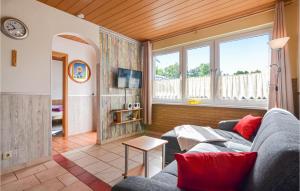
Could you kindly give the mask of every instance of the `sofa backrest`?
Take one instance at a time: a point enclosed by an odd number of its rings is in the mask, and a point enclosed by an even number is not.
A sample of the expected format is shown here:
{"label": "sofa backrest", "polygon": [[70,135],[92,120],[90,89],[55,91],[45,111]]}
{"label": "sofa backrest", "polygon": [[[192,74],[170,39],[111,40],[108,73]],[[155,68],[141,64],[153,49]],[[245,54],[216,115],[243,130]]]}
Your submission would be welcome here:
{"label": "sofa backrest", "polygon": [[252,191],[273,190],[271,191],[298,190],[299,188],[299,173],[300,127],[300,122],[292,114],[287,111],[279,109],[272,109],[265,114],[264,118],[251,147],[251,151],[258,152],[258,155],[254,166],[247,180],[246,179],[244,190]]}

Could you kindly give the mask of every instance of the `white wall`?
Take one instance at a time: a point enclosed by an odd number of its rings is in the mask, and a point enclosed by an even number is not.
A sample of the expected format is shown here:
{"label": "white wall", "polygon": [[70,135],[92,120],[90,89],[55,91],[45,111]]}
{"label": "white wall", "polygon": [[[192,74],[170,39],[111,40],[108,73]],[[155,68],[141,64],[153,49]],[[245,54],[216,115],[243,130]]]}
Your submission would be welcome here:
{"label": "white wall", "polygon": [[[94,44],[98,49],[99,43],[99,26],[73,16],[41,3],[35,0],[1,0],[1,17],[14,17],[23,21],[29,27],[29,36],[23,40],[15,40],[7,37],[1,33],[1,72],[0,76],[1,80],[1,99],[8,99],[10,104],[6,109],[4,104],[0,104],[1,112],[1,116],[12,116],[11,113],[14,113],[13,117],[6,117],[1,122],[1,133],[8,132],[5,136],[1,136],[1,151],[12,151],[12,158],[1,165],[2,172],[13,170],[44,161],[50,159],[51,155],[51,134],[50,130],[51,124],[50,119],[51,63],[52,41],[54,36],[61,33],[73,33],[79,35],[89,42]],[[11,49],[17,49],[17,67],[11,67]],[[99,57],[97,53],[97,61]],[[20,133],[15,133],[16,130]]]}
{"label": "white wall", "polygon": [[[96,121],[95,115],[98,115],[93,106],[96,98],[93,94],[96,95],[96,67],[97,61],[95,48],[89,45],[70,40],[56,36],[53,40],[53,50],[59,52],[68,54],[68,63],[72,62],[74,60],[81,60],[87,63],[91,70],[91,76],[90,80],[84,83],[77,83],[72,80],[68,77],[68,92],[69,96],[68,103],[69,108],[68,113],[68,131],[69,135],[73,135],[77,134],[91,131],[96,129],[95,124],[96,124],[95,119]],[[53,96],[54,91],[51,95]]]}
{"label": "white wall", "polygon": [[61,61],[56,60],[52,60],[51,71],[51,96],[52,100],[62,100],[63,98],[63,62]]}
{"label": "white wall", "polygon": [[68,90],[69,96],[78,95],[85,95],[83,96],[91,95],[96,93],[96,66],[97,62],[96,53],[95,49],[92,46],[74,41],[62,38],[57,36],[53,40],[53,50],[55,51],[62,52],[68,54],[68,61],[69,63],[73,61],[74,60],[78,60],[78,59],[86,62],[89,66],[91,70],[91,76],[90,80],[84,83],[77,83],[72,80],[68,77]]}
{"label": "white wall", "polygon": [[[50,70],[52,42],[54,35],[67,32],[74,33],[91,40],[94,44],[99,45],[99,27],[96,25],[76,17],[53,8],[34,0],[1,0],[2,8],[1,17],[6,16],[18,18],[24,22],[29,27],[29,37],[23,40],[14,40],[7,37],[1,33],[1,43],[2,47],[1,52],[2,53],[1,62],[2,69],[1,72],[2,92],[20,92],[30,94],[43,94],[50,95]],[[18,53],[17,62],[17,67],[11,67],[11,49],[16,49]]]}

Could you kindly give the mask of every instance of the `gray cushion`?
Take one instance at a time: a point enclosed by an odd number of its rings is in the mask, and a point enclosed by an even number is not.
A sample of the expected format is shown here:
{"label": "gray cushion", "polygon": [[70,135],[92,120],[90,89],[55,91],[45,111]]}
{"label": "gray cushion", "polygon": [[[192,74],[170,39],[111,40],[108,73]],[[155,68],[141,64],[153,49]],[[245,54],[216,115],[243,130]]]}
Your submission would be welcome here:
{"label": "gray cushion", "polygon": [[207,143],[200,143],[198,144],[188,151],[189,152],[235,152],[235,151],[229,148],[228,148],[221,146],[213,144]]}
{"label": "gray cushion", "polygon": [[277,109],[273,109],[264,116],[263,122],[259,130],[252,146],[251,151],[259,153],[254,166],[248,178],[245,190],[255,190],[257,191],[270,190],[276,191],[299,190],[299,156],[300,146],[300,122],[291,114],[285,111]]}
{"label": "gray cushion", "polygon": [[113,185],[112,191],[179,191],[181,190],[177,188],[177,184],[169,184],[167,181],[166,183],[162,182],[152,179],[137,176],[135,177],[129,177],[114,186]]}
{"label": "gray cushion", "polygon": [[216,130],[214,131],[223,137],[229,140],[230,141],[224,142],[214,142],[210,144],[220,145],[218,146],[220,146],[229,148],[236,151],[241,151],[246,152],[250,151],[252,143],[244,138],[238,134],[234,132],[226,131],[218,129],[214,129]]}
{"label": "gray cushion", "polygon": [[[158,181],[158,182],[167,183],[170,185],[175,185],[176,187],[177,183],[177,176],[172,175],[174,174],[167,173],[162,171],[162,172],[159,173],[152,177],[151,179]],[[176,168],[177,170],[177,167]]]}
{"label": "gray cushion", "polygon": [[161,139],[167,140],[169,142],[166,145],[165,156],[165,160],[166,164],[167,164],[171,163],[174,159],[175,152],[176,153],[183,153],[186,151],[181,151],[180,147],[177,140],[177,137],[174,130],[172,130],[162,135]]}

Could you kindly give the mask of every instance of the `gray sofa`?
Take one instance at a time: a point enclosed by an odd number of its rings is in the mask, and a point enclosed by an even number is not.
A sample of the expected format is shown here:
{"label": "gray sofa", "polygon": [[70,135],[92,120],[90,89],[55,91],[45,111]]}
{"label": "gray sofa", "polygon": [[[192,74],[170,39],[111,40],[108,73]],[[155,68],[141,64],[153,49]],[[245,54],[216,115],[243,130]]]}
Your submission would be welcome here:
{"label": "gray sofa", "polygon": [[[265,114],[261,125],[257,133],[252,142],[244,139],[231,131],[237,121],[228,121],[220,122],[217,132],[230,139],[230,141],[225,143],[200,143],[187,152],[229,152],[248,151],[259,152],[254,166],[250,174],[241,186],[241,190],[252,191],[293,191],[299,190],[299,171],[300,137],[300,122],[290,113],[284,110],[278,109],[272,109]],[[137,177],[129,177],[116,185],[111,189],[115,191],[176,191],[180,190],[177,186],[177,164],[174,160],[173,154],[180,151],[175,135],[172,131],[165,134],[163,138],[168,140],[169,142],[166,148],[167,152],[167,160],[170,164],[165,167],[162,171],[151,178]]]}

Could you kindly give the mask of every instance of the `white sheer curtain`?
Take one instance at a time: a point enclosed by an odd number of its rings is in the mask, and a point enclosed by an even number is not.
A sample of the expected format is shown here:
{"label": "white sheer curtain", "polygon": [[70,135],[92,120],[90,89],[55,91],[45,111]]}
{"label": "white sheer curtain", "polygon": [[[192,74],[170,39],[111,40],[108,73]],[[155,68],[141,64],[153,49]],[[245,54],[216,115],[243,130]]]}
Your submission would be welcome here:
{"label": "white sheer curtain", "polygon": [[[290,63],[288,49],[288,44],[285,47],[279,50],[272,50],[272,63],[270,75],[270,79],[269,102],[269,108],[277,107],[285,109],[293,113],[294,111],[292,85],[290,70]],[[286,28],[285,23],[284,0],[279,0],[276,5],[275,12],[275,16],[272,37],[274,39],[281,38],[287,36]],[[278,91],[276,93],[276,83],[278,87]],[[277,74],[278,76],[278,85],[277,82]],[[279,73],[278,71],[279,68]],[[277,96],[277,101],[276,100]]]}

